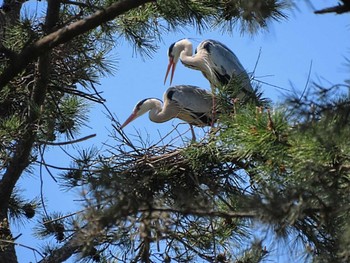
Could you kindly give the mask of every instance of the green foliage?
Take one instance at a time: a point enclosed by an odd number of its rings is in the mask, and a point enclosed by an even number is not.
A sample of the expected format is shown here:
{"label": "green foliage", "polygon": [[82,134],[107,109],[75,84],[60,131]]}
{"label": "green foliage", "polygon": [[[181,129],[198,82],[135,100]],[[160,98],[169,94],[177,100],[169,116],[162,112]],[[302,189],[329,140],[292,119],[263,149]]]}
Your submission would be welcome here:
{"label": "green foliage", "polygon": [[67,171],[61,174],[59,180],[60,185],[65,189],[70,189],[78,186],[82,186],[90,181],[93,185],[96,179],[93,171],[91,174],[89,169],[93,169],[97,156],[99,156],[99,151],[94,147],[91,148],[79,151],[79,155],[74,162],[70,168],[67,168]]}
{"label": "green foliage", "polygon": [[221,28],[225,31],[232,32],[239,24],[242,33],[256,33],[258,30],[267,28],[268,21],[273,20],[281,20],[287,18],[283,11],[290,7],[290,1],[258,1],[254,0],[246,1],[208,1],[186,0],[167,1],[165,0],[154,3],[150,3],[130,11],[114,20],[113,26],[120,37],[130,41],[141,54],[151,55],[157,48],[157,44],[161,39],[161,35],[170,31],[176,31],[188,27],[196,28],[199,32],[212,28]]}
{"label": "green foliage", "polygon": [[87,114],[88,105],[85,100],[75,96],[67,96],[61,100],[60,111],[61,114],[58,117],[58,128],[57,130],[61,133],[76,133],[79,126],[84,125],[88,121]]}
{"label": "green foliage", "polygon": [[[286,18],[286,15],[280,10],[283,10],[290,7],[290,1],[276,1],[266,0],[264,1],[250,0],[248,1],[227,1],[227,5],[224,11],[223,16],[227,20],[231,17],[240,17],[241,31],[243,33],[247,31],[250,32],[256,32],[260,28],[266,28],[269,20],[274,20],[278,21]],[[234,26],[230,23],[229,27],[225,27],[229,30]],[[217,20],[220,21],[220,15]]]}
{"label": "green foliage", "polygon": [[264,247],[263,249],[262,242],[260,241],[255,240],[249,249],[247,249],[239,259],[234,262],[239,263],[257,263],[262,261],[268,253]]}
{"label": "green foliage", "polygon": [[5,47],[13,52],[19,53],[22,49],[26,47],[30,44],[34,42],[40,35],[40,31],[39,30],[38,25],[29,19],[26,18],[24,19],[18,23],[7,27],[6,30],[6,38],[2,41],[2,45],[6,46]]}
{"label": "green foliage", "polygon": [[[99,156],[94,166],[88,166],[79,174],[81,182],[86,182],[89,187],[87,217],[98,221],[97,228],[86,236],[87,242],[102,230],[111,234],[120,244],[119,255],[129,260],[156,257],[153,251],[159,247],[159,242],[166,247],[162,252],[165,258],[180,261],[196,261],[200,258],[209,261],[232,258],[241,253],[236,262],[259,262],[269,253],[260,242],[248,241],[250,220],[258,220],[271,228],[279,238],[289,239],[293,236],[313,253],[313,260],[340,262],[348,256],[346,247],[349,216],[348,201],[349,184],[348,165],[348,129],[348,98],[344,97],[339,99],[321,100],[312,98],[319,103],[316,108],[300,113],[300,103],[307,104],[307,100],[293,105],[268,109],[253,105],[232,105],[232,111],[221,115],[216,136],[209,136],[207,141],[192,144],[183,149],[174,149],[170,151],[165,147],[153,146],[146,148],[137,148],[132,146],[129,151],[119,147],[109,156]],[[240,251],[231,248],[235,242],[253,245]],[[99,243],[113,248],[113,243],[102,234]],[[136,254],[127,253],[133,247],[138,247]],[[329,131],[335,136],[329,138]]]}
{"label": "green foliage", "polygon": [[[91,187],[85,197],[87,201],[87,210],[84,217],[87,223],[87,229],[89,229],[89,222],[94,221],[94,229],[85,232],[84,241],[87,245],[96,239],[100,245],[107,246],[109,250],[116,250],[119,256],[128,260],[135,260],[146,256],[145,247],[150,246],[151,250],[159,249],[157,243],[165,244],[165,250],[161,253],[177,261],[195,261],[199,258],[212,261],[218,251],[230,246],[230,242],[241,242],[247,238],[246,226],[249,222],[236,219],[234,214],[230,214],[237,202],[233,196],[229,198],[225,198],[226,188],[234,187],[225,180],[224,167],[221,174],[213,174],[213,170],[220,169],[218,157],[206,161],[210,168],[196,165],[194,153],[196,149],[190,149],[184,152],[180,149],[164,154],[165,147],[157,147],[128,153],[123,150],[114,152],[110,157],[100,156],[96,161],[95,154],[84,154],[75,162],[80,170],[72,170],[66,173],[63,180],[79,172],[78,180],[70,179],[72,183],[69,187],[76,187],[82,184]],[[237,190],[230,193],[235,196],[239,194]],[[118,249],[114,248],[114,241],[118,242]],[[151,253],[149,257],[156,258],[156,254]],[[90,163],[84,167],[79,164]],[[131,253],[132,248],[135,248],[135,253]],[[232,166],[225,168],[235,170]],[[204,150],[199,146],[193,146],[199,149]],[[201,158],[198,153],[196,158]]]}
{"label": "green foliage", "polygon": [[[341,236],[343,227],[347,227],[349,180],[348,174],[349,158],[348,154],[349,127],[348,123],[349,101],[346,96],[340,99],[333,99],[329,96],[325,96],[323,89],[321,99],[313,98],[312,103],[305,101],[296,103],[288,109],[276,109],[272,112],[257,110],[249,106],[237,109],[236,114],[228,117],[222,121],[228,128],[220,133],[220,139],[232,149],[234,156],[249,162],[250,166],[246,171],[250,174],[251,182],[259,195],[263,211],[261,214],[264,221],[277,223],[278,233],[286,235],[285,229],[288,225],[294,227],[315,246],[315,259],[326,260],[334,260],[345,253],[337,247],[343,243]],[[301,114],[306,118],[299,118],[302,103],[312,105],[312,110],[308,109]],[[295,119],[301,120],[298,124],[292,125]]]}
{"label": "green foliage", "polygon": [[[59,182],[64,189],[81,191],[84,210],[66,216],[59,212],[48,214],[45,207],[35,231],[37,238],[52,238],[58,244],[45,246],[44,254],[51,256],[68,248],[68,257],[78,252],[81,260],[143,262],[158,261],[195,262],[202,260],[209,262],[261,262],[268,252],[263,246],[264,240],[252,240],[252,223],[258,222],[271,228],[278,237],[288,239],[295,236],[311,253],[314,261],[340,262],[349,259],[349,178],[349,97],[342,94],[336,96],[330,95],[334,89],[321,89],[313,97],[295,98],[281,107],[274,107],[262,99],[257,89],[249,96],[241,98],[242,79],[238,77],[216,91],[218,102],[218,127],[211,130],[211,134],[199,143],[193,143],[183,148],[170,145],[149,145],[140,138],[141,147],[137,147],[116,127],[116,146],[109,148],[107,153],[100,153],[95,147],[81,151],[77,158],[70,154],[71,166],[63,169]],[[42,150],[49,144],[55,145],[62,134],[72,140],[77,135],[80,127],[88,121],[88,102],[104,103],[95,88],[100,77],[115,73],[116,64],[110,50],[122,39],[129,41],[140,54],[152,55],[167,32],[194,27],[200,32],[207,29],[218,28],[230,32],[239,26],[242,32],[256,33],[259,29],[266,29],[269,21],[286,19],[285,10],[290,7],[290,1],[235,1],[159,0],[135,8],[84,34],[77,35],[73,40],[56,47],[36,60],[29,61],[24,69],[3,88],[0,97],[0,156],[1,186],[0,236],[10,243],[12,238],[7,218],[16,221],[37,217],[38,200],[26,201],[14,187],[21,173],[30,170],[34,161],[45,167]],[[17,54],[47,34],[81,20],[117,2],[92,0],[83,2],[61,1],[59,18],[51,29],[38,20],[24,18],[13,25],[2,25],[0,74],[15,62]],[[9,188],[12,194],[7,204],[5,193]],[[2,243],[0,253],[9,246]]]}
{"label": "green foliage", "polygon": [[19,190],[15,189],[12,193],[12,195],[9,204],[9,210],[10,218],[17,224],[25,225],[23,224],[25,224],[27,220],[29,220],[34,217],[40,206],[39,200],[36,198],[30,201],[26,200],[23,199]]}
{"label": "green foliage", "polygon": [[0,135],[2,139],[2,143],[6,142],[10,142],[8,141],[11,140],[18,134],[19,127],[21,126],[21,119],[17,116],[10,116],[9,118],[3,119],[2,119],[0,124],[1,130],[0,128],[1,135]]}
{"label": "green foliage", "polygon": [[80,221],[71,215],[67,217],[60,212],[54,212],[49,214],[48,215],[44,209],[44,213],[40,215],[40,218],[35,226],[35,236],[40,239],[45,239],[49,237],[54,237],[57,242],[62,242],[73,232],[76,227],[80,226]]}

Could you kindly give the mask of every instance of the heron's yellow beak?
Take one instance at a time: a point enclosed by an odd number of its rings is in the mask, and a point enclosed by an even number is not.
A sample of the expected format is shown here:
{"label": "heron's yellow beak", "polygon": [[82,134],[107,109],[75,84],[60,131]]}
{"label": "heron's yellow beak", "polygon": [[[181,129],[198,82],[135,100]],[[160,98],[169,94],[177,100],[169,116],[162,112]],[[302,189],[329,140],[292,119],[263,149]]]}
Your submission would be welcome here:
{"label": "heron's yellow beak", "polygon": [[176,63],[175,63],[173,58],[171,57],[169,57],[169,63],[167,68],[166,75],[164,81],[164,85],[166,82],[167,78],[170,71],[171,68],[170,84],[171,85],[173,78],[176,66]]}
{"label": "heron's yellow beak", "polygon": [[122,129],[135,119],[136,119],[137,116],[135,112],[133,112],[127,119],[120,127],[120,129]]}

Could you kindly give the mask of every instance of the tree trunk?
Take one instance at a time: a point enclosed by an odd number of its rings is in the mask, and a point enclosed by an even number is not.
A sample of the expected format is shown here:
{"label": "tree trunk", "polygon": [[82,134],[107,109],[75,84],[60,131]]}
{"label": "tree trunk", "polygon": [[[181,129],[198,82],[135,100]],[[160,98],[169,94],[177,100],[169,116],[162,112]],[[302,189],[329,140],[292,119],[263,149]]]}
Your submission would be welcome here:
{"label": "tree trunk", "polygon": [[10,229],[9,223],[7,215],[7,211],[3,211],[1,212],[0,213],[0,263],[18,263],[17,258],[15,250],[15,247]]}
{"label": "tree trunk", "polygon": [[[16,263],[18,262],[15,250],[15,246],[13,240],[12,234],[10,228],[8,216],[8,201],[7,204],[2,204],[2,208],[0,212],[0,263],[4,262],[9,263]],[[1,6],[0,15],[0,53],[1,51],[0,57],[7,56],[9,55],[6,49],[3,45],[3,41],[6,37],[6,29],[16,24],[19,20],[20,16],[20,12],[22,5],[27,0],[5,0]],[[3,178],[1,176],[0,181],[1,182]],[[0,197],[2,194],[0,192]]]}

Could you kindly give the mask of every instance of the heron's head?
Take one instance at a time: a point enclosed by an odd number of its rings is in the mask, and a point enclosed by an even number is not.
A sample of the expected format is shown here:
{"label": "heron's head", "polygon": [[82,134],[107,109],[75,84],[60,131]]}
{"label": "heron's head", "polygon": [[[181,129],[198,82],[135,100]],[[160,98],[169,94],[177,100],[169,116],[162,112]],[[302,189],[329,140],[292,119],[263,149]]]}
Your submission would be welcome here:
{"label": "heron's head", "polygon": [[159,99],[153,98],[147,98],[138,102],[135,106],[132,113],[127,119],[120,127],[122,129],[137,118],[141,116],[152,109],[157,104],[158,106],[158,103],[160,108],[161,102]]}
{"label": "heron's head", "polygon": [[188,47],[190,47],[189,52],[190,50],[191,56],[192,54],[192,46],[191,42],[187,39],[182,39],[176,42],[175,42],[169,46],[168,53],[169,63],[167,68],[166,75],[164,81],[164,85],[166,81],[169,73],[171,69],[170,81],[170,85],[171,85],[177,63],[180,57],[181,52],[185,50]]}

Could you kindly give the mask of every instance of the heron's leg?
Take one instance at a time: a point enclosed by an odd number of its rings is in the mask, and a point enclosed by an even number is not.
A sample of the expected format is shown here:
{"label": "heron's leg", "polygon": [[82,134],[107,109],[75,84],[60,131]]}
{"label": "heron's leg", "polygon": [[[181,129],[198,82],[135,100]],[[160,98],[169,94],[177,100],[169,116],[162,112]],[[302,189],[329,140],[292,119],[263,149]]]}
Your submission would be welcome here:
{"label": "heron's leg", "polygon": [[193,125],[190,124],[190,126],[192,137],[192,142],[196,142],[196,134],[195,136]]}
{"label": "heron's leg", "polygon": [[214,123],[216,118],[215,119],[216,115],[216,97],[215,88],[212,84],[211,86],[212,94],[212,115],[211,128],[214,127]]}
{"label": "heron's leg", "polygon": [[214,123],[216,118],[216,97],[217,96],[213,95],[212,104],[212,116],[211,127],[214,127]]}

